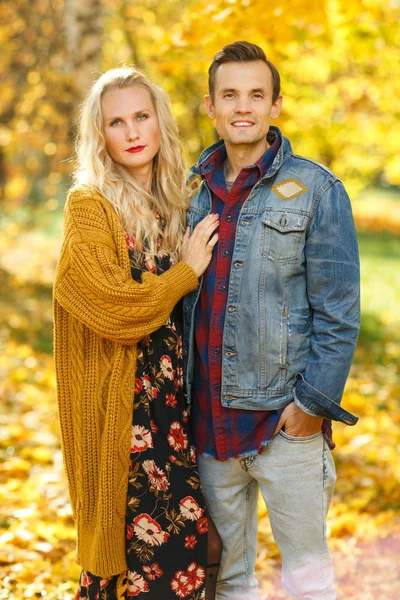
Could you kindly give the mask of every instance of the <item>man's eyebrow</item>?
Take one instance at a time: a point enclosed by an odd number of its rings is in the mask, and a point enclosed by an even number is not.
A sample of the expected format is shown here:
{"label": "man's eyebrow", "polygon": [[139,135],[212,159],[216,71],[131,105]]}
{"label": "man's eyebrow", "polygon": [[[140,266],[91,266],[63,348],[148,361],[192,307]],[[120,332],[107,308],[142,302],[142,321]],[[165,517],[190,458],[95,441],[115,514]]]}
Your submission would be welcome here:
{"label": "man's eyebrow", "polygon": [[[265,88],[259,87],[260,88],[255,88],[250,90],[249,92],[252,93],[263,93],[263,94],[267,93],[267,90]],[[235,92],[239,91],[235,88],[221,88],[223,89],[219,90],[219,94],[227,93],[231,92]]]}
{"label": "man's eyebrow", "polygon": [[251,93],[267,93],[267,90],[265,88],[261,87],[253,89],[252,88]]}
{"label": "man's eyebrow", "polygon": [[230,92],[234,92],[238,91],[234,88],[221,88],[219,91],[220,94]]}

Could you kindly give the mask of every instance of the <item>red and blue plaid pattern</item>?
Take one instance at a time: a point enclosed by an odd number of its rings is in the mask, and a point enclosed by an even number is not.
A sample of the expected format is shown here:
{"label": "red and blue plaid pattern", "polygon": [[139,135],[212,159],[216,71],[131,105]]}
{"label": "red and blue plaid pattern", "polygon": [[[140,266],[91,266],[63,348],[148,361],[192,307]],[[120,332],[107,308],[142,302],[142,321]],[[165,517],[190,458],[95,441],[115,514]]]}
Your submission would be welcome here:
{"label": "red and blue plaid pattern", "polygon": [[223,168],[226,157],[225,145],[215,151],[201,166],[202,176],[206,179],[212,195],[212,213],[218,213],[220,218],[219,239],[214,251],[212,260],[204,276],[200,295],[195,314],[195,366],[193,392],[193,411],[194,433],[197,450],[202,455],[215,458],[222,461],[259,452],[272,438],[281,411],[255,411],[227,408],[221,405],[221,392],[223,331],[230,271],[237,224],[241,208],[255,184],[264,176],[277,154],[281,141],[279,137],[273,133],[268,135],[269,148],[256,164],[242,169],[228,194]]}

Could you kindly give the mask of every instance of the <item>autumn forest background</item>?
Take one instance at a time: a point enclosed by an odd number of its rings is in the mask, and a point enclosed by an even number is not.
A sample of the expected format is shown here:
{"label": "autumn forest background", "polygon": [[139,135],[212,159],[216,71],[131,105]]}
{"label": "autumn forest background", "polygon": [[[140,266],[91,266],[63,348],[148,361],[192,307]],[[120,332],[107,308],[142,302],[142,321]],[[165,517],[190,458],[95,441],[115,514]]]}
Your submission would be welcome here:
{"label": "autumn forest background", "polygon": [[[281,72],[284,110],[278,124],[290,139],[296,152],[323,163],[340,175],[350,193],[359,236],[362,276],[362,325],[358,348],[343,402],[347,409],[361,417],[355,428],[334,425],[335,457],[339,478],[329,519],[329,535],[337,571],[339,599],[394,600],[400,597],[400,175],[400,0],[163,0],[1,0],[0,35],[0,507],[0,600],[26,598],[73,599],[80,568],[73,563],[74,531],[63,471],[56,411],[52,347],[51,285],[62,233],[62,211],[73,163],[73,140],[79,105],[95,74],[122,63],[136,63],[170,93],[188,168],[202,148],[217,139],[203,108],[207,68],[215,52],[231,40],[246,39],[260,44]],[[260,544],[258,568],[265,599],[285,599],[278,577],[279,555],[273,543],[265,510],[260,504]]]}

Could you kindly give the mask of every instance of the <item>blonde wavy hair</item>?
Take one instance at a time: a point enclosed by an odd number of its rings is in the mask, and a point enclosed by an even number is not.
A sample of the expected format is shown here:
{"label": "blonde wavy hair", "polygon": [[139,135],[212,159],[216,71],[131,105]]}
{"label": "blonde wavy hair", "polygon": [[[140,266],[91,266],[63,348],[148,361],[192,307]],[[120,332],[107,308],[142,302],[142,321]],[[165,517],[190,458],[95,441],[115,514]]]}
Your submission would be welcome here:
{"label": "blonde wavy hair", "polygon": [[[185,213],[188,206],[188,200],[185,185],[184,167],[177,126],[171,112],[169,97],[163,90],[148,79],[144,74],[134,67],[128,66],[109,70],[99,77],[92,87],[82,106],[76,143],[76,150],[78,165],[74,175],[74,185],[85,184],[91,186],[112,203],[126,232],[134,237],[137,251],[144,255],[155,256],[160,245],[158,241],[161,236],[161,248],[176,260],[181,244],[185,227]],[[150,191],[145,191],[125,167],[113,161],[107,151],[103,130],[103,118],[101,108],[101,98],[107,90],[128,88],[135,86],[141,86],[149,91],[158,120],[160,139],[160,148],[153,160],[153,171]],[[157,213],[161,216],[161,220],[156,218]]]}

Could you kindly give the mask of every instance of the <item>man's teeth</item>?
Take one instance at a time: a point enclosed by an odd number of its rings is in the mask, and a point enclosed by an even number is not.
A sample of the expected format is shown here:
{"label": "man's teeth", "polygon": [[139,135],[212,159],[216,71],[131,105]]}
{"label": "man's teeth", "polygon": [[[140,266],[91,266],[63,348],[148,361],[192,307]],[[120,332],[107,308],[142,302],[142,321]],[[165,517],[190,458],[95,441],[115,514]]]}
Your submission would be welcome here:
{"label": "man's teeth", "polygon": [[250,122],[246,122],[244,121],[242,122],[237,122],[233,123],[233,126],[237,127],[246,126],[251,126],[254,124]]}

